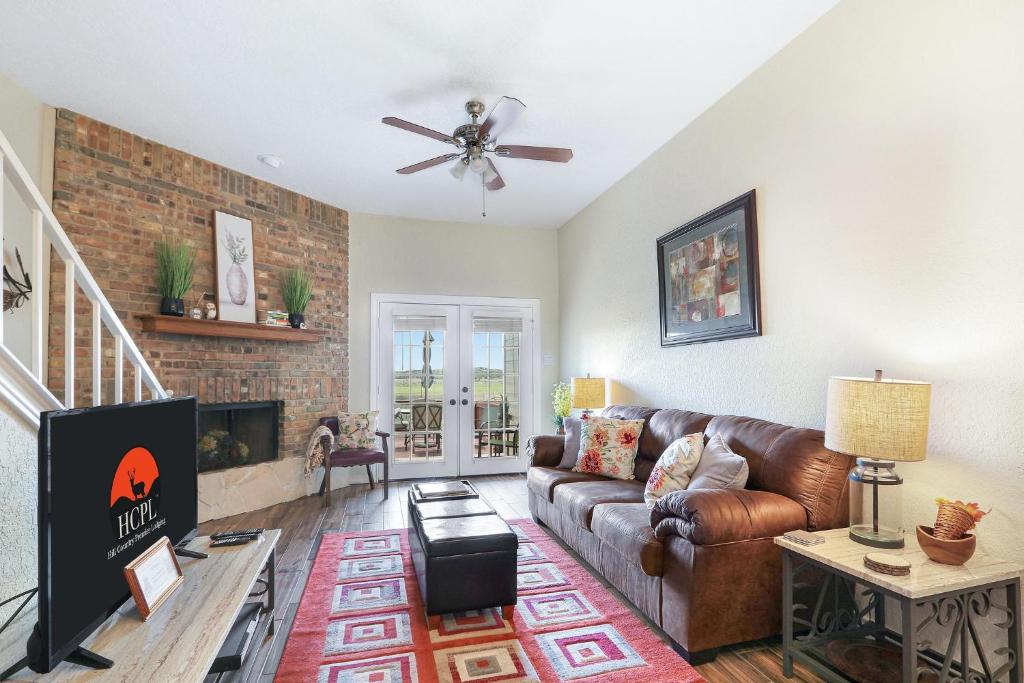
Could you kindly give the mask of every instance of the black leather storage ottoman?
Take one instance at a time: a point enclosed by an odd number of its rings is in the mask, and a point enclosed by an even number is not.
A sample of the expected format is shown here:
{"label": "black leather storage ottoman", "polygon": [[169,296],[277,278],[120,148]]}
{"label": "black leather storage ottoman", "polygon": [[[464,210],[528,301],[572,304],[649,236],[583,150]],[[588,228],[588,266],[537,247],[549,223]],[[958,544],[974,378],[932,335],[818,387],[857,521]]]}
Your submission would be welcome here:
{"label": "black leather storage ottoman", "polygon": [[511,622],[517,587],[516,564],[518,540],[511,528],[478,494],[453,500],[424,500],[414,486],[409,495],[410,543],[412,558],[425,611],[431,628],[437,628],[441,614],[502,606],[502,616]]}

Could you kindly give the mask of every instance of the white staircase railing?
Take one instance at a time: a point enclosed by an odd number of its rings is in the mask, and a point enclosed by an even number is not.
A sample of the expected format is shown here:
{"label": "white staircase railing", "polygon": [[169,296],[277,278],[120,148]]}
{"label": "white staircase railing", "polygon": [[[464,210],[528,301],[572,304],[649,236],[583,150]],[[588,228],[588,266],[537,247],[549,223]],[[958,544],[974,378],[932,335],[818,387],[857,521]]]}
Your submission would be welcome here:
{"label": "white staircase railing", "polygon": [[[99,405],[103,397],[103,329],[111,335],[113,343],[113,403],[124,401],[124,375],[125,359],[131,364],[134,384],[132,400],[143,400],[143,384],[149,391],[152,398],[163,398],[167,395],[46,202],[4,134],[0,131],[0,244],[4,234],[3,216],[5,176],[32,214],[32,248],[30,273],[37,289],[31,296],[31,359],[28,368],[14,356],[4,342],[6,316],[0,314],[0,396],[31,424],[38,427],[40,411],[75,407],[76,385],[75,358],[75,305],[77,290],[81,289],[91,306],[91,380],[93,405]],[[44,255],[50,246],[65,265],[64,342],[64,400],[63,405],[47,388],[45,382],[44,330],[50,315],[43,307],[43,283]]]}

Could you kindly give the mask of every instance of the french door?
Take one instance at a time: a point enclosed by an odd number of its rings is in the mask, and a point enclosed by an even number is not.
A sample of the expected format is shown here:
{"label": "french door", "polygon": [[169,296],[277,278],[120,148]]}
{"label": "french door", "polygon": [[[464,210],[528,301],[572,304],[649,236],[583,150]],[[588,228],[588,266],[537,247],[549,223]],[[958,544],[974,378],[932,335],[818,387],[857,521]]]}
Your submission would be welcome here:
{"label": "french door", "polygon": [[393,479],[431,478],[524,471],[525,436],[532,434],[534,415],[534,343],[535,305],[498,305],[468,301],[446,296],[438,303],[375,300],[376,335],[374,408],[379,411],[378,424],[391,433],[390,474]]}

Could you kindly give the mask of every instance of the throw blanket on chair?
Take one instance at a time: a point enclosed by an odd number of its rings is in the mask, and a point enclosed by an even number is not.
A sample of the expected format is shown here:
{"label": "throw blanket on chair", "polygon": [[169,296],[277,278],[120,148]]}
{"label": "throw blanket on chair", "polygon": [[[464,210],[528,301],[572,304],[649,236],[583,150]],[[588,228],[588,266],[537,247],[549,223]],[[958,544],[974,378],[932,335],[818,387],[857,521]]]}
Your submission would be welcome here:
{"label": "throw blanket on chair", "polygon": [[330,453],[333,448],[334,440],[334,435],[328,427],[320,425],[314,431],[310,438],[307,448],[305,458],[304,477],[309,478],[314,471],[323,464],[326,456]]}

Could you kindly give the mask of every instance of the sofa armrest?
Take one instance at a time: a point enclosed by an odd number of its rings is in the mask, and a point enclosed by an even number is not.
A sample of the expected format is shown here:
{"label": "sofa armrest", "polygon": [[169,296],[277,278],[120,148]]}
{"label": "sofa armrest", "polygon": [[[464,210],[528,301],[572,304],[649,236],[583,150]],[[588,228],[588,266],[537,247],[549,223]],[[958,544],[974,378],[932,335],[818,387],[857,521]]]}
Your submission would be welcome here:
{"label": "sofa armrest", "polygon": [[711,545],[777,536],[789,531],[806,528],[808,523],[805,507],[790,498],[770,492],[741,489],[697,489],[673,492],[659,500],[651,512],[651,524],[659,540],[674,534],[697,545]]}
{"label": "sofa armrest", "polygon": [[529,438],[527,445],[527,454],[529,458],[530,466],[538,466],[557,467],[561,461],[564,449],[564,436],[550,435],[537,435]]}

